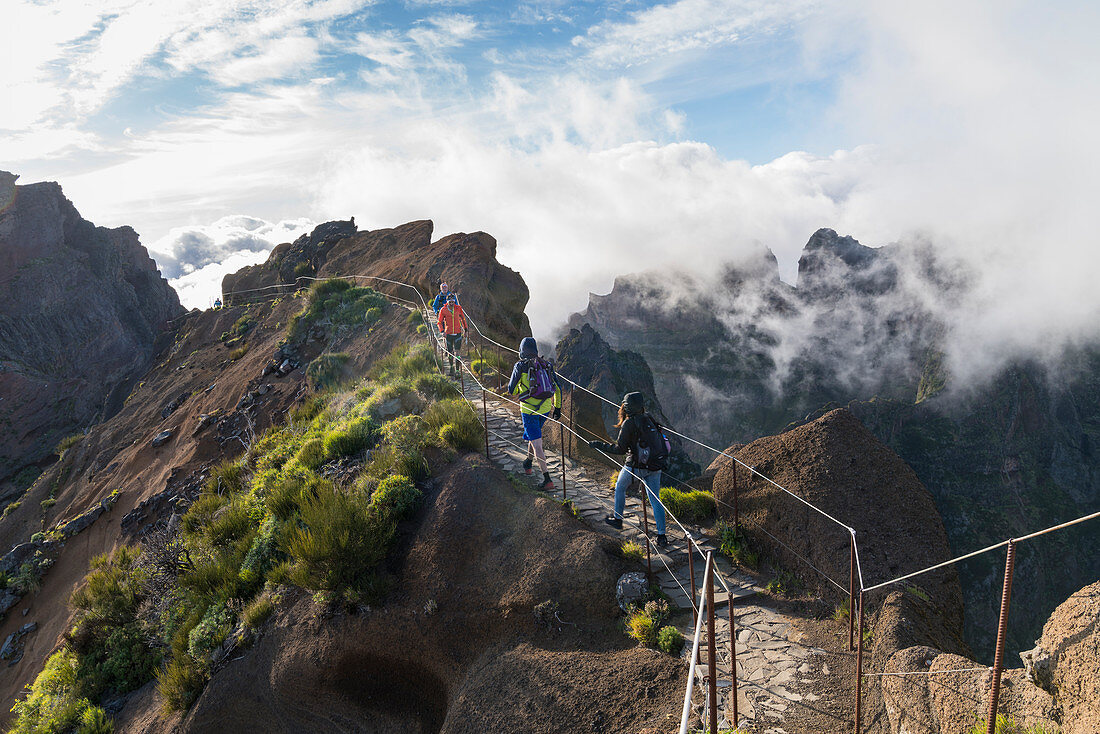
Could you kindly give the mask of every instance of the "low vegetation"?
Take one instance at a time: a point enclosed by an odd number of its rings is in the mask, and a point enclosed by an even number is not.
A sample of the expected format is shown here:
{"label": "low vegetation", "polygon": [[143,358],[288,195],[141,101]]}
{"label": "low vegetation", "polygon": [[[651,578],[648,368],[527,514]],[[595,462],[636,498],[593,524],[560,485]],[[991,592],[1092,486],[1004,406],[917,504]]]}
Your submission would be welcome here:
{"label": "low vegetation", "polygon": [[302,339],[313,325],[330,326],[370,325],[379,320],[389,304],[385,296],[372,288],[354,286],[348,281],[340,279],[329,279],[314,283],[306,293],[306,304],[303,310],[290,319],[286,337],[292,341]]}
{"label": "low vegetation", "polygon": [[660,499],[663,505],[676,517],[683,521],[698,522],[713,517],[716,510],[715,500],[711,493],[698,490],[693,490],[685,492],[669,487],[660,488]]}
{"label": "low vegetation", "polygon": [[77,433],[66,437],[59,442],[55,448],[55,454],[61,459],[63,459],[67,451],[82,440],[85,436],[81,433]]}
{"label": "low vegetation", "polygon": [[[250,630],[258,629],[277,608],[280,585],[289,584],[311,591],[317,600],[350,611],[380,598],[388,584],[379,567],[392,545],[399,523],[414,516],[423,499],[416,482],[430,475],[431,464],[482,445],[484,437],[477,413],[463,400],[447,395],[434,376],[438,366],[429,346],[403,347],[378,362],[370,377],[354,385],[311,375],[311,381],[321,390],[289,413],[289,421],[262,434],[241,459],[218,465],[174,532],[158,529],[144,538],[141,547],[123,547],[110,556],[99,556],[69,603],[75,614],[72,628],[24,700],[16,703],[14,732],[110,731],[110,723],[95,703],[137,688],[154,678],[168,709],[186,710],[200,694],[207,679]],[[363,308],[364,289],[314,288],[318,304],[339,295],[338,308]],[[5,583],[24,589],[34,584],[41,572],[31,564]]]}
{"label": "low vegetation", "polygon": [[720,520],[716,525],[716,533],[720,551],[736,563],[754,569],[760,566],[760,555],[751,548],[746,537],[733,526]]}
{"label": "low vegetation", "polygon": [[[1027,725],[1020,723],[1012,716],[1005,714],[997,714],[994,724],[994,734],[1059,734],[1060,730],[1055,724],[1045,723],[1036,723],[1032,725]],[[987,734],[987,719],[983,716],[975,714],[975,724],[968,730],[968,734]]]}

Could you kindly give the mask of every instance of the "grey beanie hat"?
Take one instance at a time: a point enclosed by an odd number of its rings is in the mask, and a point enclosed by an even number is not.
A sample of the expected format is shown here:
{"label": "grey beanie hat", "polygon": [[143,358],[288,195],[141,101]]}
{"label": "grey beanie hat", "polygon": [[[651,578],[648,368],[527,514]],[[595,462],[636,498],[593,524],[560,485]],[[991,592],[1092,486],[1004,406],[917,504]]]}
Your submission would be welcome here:
{"label": "grey beanie hat", "polygon": [[643,413],[645,410],[645,402],[643,394],[635,391],[626,394],[623,399],[622,404],[628,415]]}

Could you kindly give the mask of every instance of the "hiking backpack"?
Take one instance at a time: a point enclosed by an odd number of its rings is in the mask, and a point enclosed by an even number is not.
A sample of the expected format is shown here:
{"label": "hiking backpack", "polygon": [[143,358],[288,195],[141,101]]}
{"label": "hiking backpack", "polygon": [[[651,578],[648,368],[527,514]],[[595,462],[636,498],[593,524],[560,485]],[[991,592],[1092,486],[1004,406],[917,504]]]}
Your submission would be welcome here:
{"label": "hiking backpack", "polygon": [[532,399],[543,400],[551,397],[555,394],[556,382],[552,363],[538,357],[525,360],[529,388],[522,399]]}
{"label": "hiking backpack", "polygon": [[634,449],[635,462],[638,467],[653,471],[667,469],[669,457],[671,450],[671,444],[660,425],[650,415],[643,415],[638,418],[638,436]]}

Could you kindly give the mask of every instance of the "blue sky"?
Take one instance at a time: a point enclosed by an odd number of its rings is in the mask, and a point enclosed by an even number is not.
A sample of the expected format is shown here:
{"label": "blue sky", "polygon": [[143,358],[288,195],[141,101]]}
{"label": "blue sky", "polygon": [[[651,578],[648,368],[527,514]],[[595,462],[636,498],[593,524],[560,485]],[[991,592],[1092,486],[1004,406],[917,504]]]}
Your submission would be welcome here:
{"label": "blue sky", "polygon": [[[424,217],[435,220],[438,233],[484,230],[499,238],[501,260],[524,273],[532,291],[531,319],[544,334],[625,271],[674,266],[704,274],[767,246],[777,255],[784,278],[793,282],[799,250],[817,227],[831,227],[873,245],[915,238],[930,239],[989,274],[988,291],[1034,292],[1010,313],[995,311],[976,328],[1017,340],[1035,340],[1053,317],[1079,331],[1096,312],[1063,294],[1094,291],[1090,279],[1054,271],[1050,265],[1094,258],[1090,200],[1100,193],[1100,93],[1098,89],[1100,5],[1086,1],[935,0],[905,5],[862,0],[666,0],[662,2],[530,2],[318,0],[8,0],[0,33],[0,167],[22,174],[22,182],[57,179],[85,217],[105,226],[133,225],[188,304],[209,302],[223,273],[264,258],[270,247],[321,220],[354,216],[361,227],[378,228]],[[562,266],[531,271],[548,250]],[[1021,283],[1021,273],[1044,275],[1048,288]]]}

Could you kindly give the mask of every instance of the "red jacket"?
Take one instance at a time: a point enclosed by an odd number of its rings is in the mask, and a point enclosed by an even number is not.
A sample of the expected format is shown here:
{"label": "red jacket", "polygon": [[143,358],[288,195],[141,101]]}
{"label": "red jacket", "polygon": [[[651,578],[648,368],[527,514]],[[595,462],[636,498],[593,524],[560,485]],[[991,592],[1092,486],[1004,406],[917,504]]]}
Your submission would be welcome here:
{"label": "red jacket", "polygon": [[446,304],[439,312],[437,322],[438,327],[443,334],[451,335],[460,334],[464,330],[468,328],[463,309],[460,304]]}

